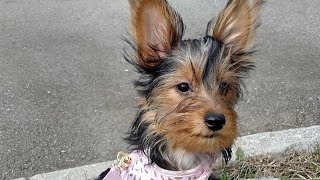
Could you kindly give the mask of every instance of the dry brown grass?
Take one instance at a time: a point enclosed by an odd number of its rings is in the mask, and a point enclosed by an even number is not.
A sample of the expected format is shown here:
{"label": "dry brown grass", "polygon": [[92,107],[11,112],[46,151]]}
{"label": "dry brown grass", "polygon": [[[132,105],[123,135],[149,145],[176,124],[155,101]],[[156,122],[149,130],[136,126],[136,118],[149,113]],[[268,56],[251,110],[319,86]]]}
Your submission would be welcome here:
{"label": "dry brown grass", "polygon": [[257,157],[248,159],[244,159],[242,153],[237,152],[237,162],[225,167],[220,171],[221,175],[221,180],[233,179],[250,178],[264,177],[268,176],[277,177],[284,180],[295,179],[316,179],[320,180],[320,148],[312,153],[293,153],[283,158],[279,158],[275,159],[270,156]]}

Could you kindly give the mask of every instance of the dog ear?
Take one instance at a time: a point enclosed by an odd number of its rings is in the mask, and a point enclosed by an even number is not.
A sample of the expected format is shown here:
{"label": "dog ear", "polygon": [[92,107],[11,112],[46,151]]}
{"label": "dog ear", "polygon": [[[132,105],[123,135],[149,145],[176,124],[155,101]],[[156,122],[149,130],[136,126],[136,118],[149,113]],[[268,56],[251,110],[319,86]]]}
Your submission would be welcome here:
{"label": "dog ear", "polygon": [[254,46],[255,40],[255,31],[259,23],[259,13],[263,0],[252,0],[252,4],[249,0],[229,0],[227,5],[219,15],[217,20],[215,23],[209,22],[207,31],[207,35],[212,36],[216,39],[224,44],[229,50],[233,54],[240,54],[244,53],[248,51]]}
{"label": "dog ear", "polygon": [[166,0],[129,0],[131,8],[132,24],[132,32],[130,32],[135,45],[137,46],[137,63],[141,66],[146,69],[152,69],[156,67],[162,63],[164,58],[168,55],[173,48],[177,47],[182,38],[184,28],[183,23],[181,18],[169,5]]}

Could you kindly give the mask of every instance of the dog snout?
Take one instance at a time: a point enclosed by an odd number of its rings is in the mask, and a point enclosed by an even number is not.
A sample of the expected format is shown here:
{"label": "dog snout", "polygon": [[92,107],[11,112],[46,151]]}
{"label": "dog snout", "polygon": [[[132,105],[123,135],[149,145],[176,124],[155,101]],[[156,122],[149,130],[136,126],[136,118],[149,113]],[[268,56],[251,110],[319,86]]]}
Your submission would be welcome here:
{"label": "dog snout", "polygon": [[215,131],[221,130],[225,124],[225,116],[222,114],[208,114],[205,118],[205,123],[210,130]]}

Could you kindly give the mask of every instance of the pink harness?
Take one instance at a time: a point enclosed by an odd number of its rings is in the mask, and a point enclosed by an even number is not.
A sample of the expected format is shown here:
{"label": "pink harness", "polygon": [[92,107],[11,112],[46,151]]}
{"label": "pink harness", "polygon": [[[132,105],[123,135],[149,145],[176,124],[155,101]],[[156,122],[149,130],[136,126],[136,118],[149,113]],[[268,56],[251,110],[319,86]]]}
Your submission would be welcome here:
{"label": "pink harness", "polygon": [[134,151],[128,156],[131,158],[131,162],[127,169],[122,169],[116,166],[112,167],[108,174],[104,178],[103,180],[151,180],[151,179],[155,180],[159,179],[160,180],[170,180],[174,179],[185,180],[207,180],[212,173],[212,169],[216,158],[212,158],[211,162],[201,164],[194,168],[186,171],[174,171],[166,170],[161,168],[155,164],[148,164],[148,159],[143,152],[139,151]]}

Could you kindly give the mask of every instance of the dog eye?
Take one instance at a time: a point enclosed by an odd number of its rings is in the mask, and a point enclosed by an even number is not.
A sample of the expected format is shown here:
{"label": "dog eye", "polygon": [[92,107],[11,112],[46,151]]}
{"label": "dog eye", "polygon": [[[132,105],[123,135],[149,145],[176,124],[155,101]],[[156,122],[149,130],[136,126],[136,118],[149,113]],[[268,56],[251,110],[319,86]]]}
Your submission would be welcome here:
{"label": "dog eye", "polygon": [[229,87],[228,83],[224,82],[220,83],[219,87],[219,91],[224,94],[226,94],[228,91]]}
{"label": "dog eye", "polygon": [[177,89],[181,92],[186,92],[191,91],[191,89],[189,85],[190,84],[183,82],[185,83],[181,83],[177,85]]}

